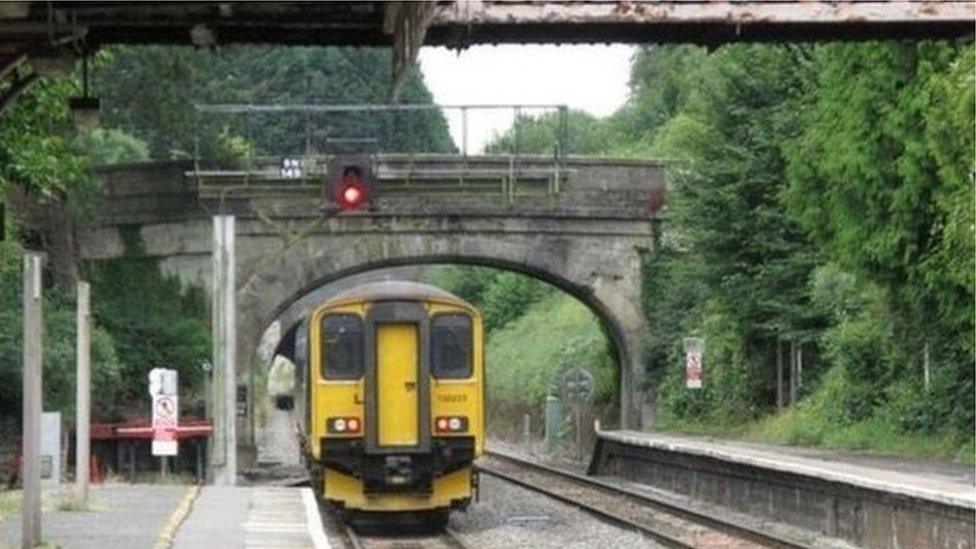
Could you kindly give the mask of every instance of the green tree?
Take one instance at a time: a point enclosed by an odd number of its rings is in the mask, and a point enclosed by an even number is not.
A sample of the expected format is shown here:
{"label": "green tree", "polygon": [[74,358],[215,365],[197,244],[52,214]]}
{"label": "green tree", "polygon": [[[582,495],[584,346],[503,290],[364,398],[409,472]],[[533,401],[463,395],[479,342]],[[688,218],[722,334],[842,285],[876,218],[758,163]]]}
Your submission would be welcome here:
{"label": "green tree", "polygon": [[556,154],[560,140],[563,154],[596,155],[604,154],[611,149],[614,136],[607,122],[580,110],[572,109],[562,114],[557,111],[550,112],[535,116],[521,116],[514,121],[513,126],[501,134],[494,137],[485,147],[485,152],[489,154]]}
{"label": "green tree", "polygon": [[[687,77],[700,84],[673,116],[655,131],[654,149],[678,162],[670,186],[666,225],[671,241],[651,268],[668,274],[667,282],[653,281],[645,295],[653,311],[660,311],[662,302],[688,314],[672,325],[655,321],[654,342],[670,351],[657,351],[655,367],[671,368],[670,384],[680,383],[681,338],[692,335],[705,336],[709,377],[702,395],[689,395],[687,391],[667,391],[671,407],[689,414],[692,398],[699,414],[713,413],[732,420],[754,417],[773,401],[770,382],[778,337],[809,339],[821,320],[810,311],[806,283],[817,256],[779,200],[786,166],[780,147],[799,131],[795,115],[805,75],[804,50],[790,47],[738,46],[724,48],[701,62],[697,74]],[[676,288],[687,293],[674,295]]]}
{"label": "green tree", "polygon": [[[387,50],[354,48],[231,46],[209,51],[180,47],[117,47],[98,70],[98,90],[104,100],[104,125],[118,128],[148,141],[153,157],[188,156],[198,148],[203,159],[223,161],[242,155],[241,142],[248,144],[258,155],[299,155],[309,142],[320,152],[331,152],[343,140],[376,140],[357,146],[392,152],[452,152],[454,148],[443,115],[437,110],[394,113],[370,113],[364,112],[312,114],[279,113],[239,115],[197,114],[195,104],[206,103],[299,104],[343,104],[382,103],[388,101],[391,69]],[[432,99],[418,70],[411,71],[401,91],[402,103],[431,103]]]}
{"label": "green tree", "polygon": [[[973,198],[974,130],[973,47],[927,42],[821,46],[813,52],[819,70],[801,133],[789,149],[789,187],[785,195],[792,212],[829,259],[879,290],[884,313],[843,320],[824,337],[832,358],[856,377],[860,371],[870,382],[878,406],[888,401],[883,389],[906,381],[920,392],[914,400],[946,412],[926,426],[953,424],[971,433],[973,427],[974,297]],[[928,343],[937,380],[949,389],[940,393],[943,403],[921,394],[921,360]],[[871,368],[857,355],[877,340],[885,360]],[[880,326],[862,335],[857,329],[872,325]]]}

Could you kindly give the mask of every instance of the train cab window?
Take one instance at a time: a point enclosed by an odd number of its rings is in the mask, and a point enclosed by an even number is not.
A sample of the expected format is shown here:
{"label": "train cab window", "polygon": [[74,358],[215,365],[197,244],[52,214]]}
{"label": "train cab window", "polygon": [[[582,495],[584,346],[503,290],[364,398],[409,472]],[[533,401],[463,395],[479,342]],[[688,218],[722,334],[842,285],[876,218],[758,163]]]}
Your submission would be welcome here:
{"label": "train cab window", "polygon": [[441,379],[456,379],[469,378],[472,374],[472,330],[471,319],[468,315],[460,314],[440,314],[433,317],[430,330],[432,370],[434,377]]}
{"label": "train cab window", "polygon": [[322,322],[323,346],[322,357],[324,378],[330,380],[352,380],[360,378],[363,372],[364,330],[363,320],[358,316],[353,314],[333,314],[324,317]]}

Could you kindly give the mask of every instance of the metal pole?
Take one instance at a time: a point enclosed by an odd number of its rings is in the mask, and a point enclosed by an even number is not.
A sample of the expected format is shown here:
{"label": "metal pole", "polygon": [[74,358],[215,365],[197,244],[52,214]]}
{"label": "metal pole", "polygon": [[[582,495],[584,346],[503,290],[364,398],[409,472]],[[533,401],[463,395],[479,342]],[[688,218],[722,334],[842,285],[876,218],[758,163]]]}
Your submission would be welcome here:
{"label": "metal pole", "polygon": [[784,398],[783,383],[784,379],[782,349],[782,341],[777,339],[776,354],[776,400],[777,408],[782,408],[784,405]]}
{"label": "metal pole", "polygon": [[531,440],[531,418],[530,414],[524,414],[523,419],[523,443],[527,450],[530,446]]}
{"label": "metal pole", "polygon": [[468,111],[467,107],[461,107],[462,127],[462,156],[466,159],[468,155]]}
{"label": "metal pole", "polygon": [[797,347],[797,391],[802,390],[803,360],[803,354],[802,341]]}
{"label": "metal pole", "polygon": [[925,341],[923,349],[923,362],[924,388],[925,392],[929,392],[931,383],[930,376],[930,345],[928,341]]}
{"label": "metal pole", "polygon": [[24,549],[30,549],[40,544],[41,538],[40,438],[42,403],[42,276],[43,253],[28,252],[24,254],[23,287],[23,321],[24,325],[23,356],[23,462],[22,545]]}
{"label": "metal pole", "polygon": [[796,344],[795,340],[790,340],[790,402],[791,406],[796,401],[797,384],[796,349]]}
{"label": "metal pole", "polygon": [[80,280],[77,284],[77,320],[76,361],[77,365],[76,386],[76,496],[83,505],[87,504],[89,483],[90,437],[89,431],[90,425],[90,284]]}

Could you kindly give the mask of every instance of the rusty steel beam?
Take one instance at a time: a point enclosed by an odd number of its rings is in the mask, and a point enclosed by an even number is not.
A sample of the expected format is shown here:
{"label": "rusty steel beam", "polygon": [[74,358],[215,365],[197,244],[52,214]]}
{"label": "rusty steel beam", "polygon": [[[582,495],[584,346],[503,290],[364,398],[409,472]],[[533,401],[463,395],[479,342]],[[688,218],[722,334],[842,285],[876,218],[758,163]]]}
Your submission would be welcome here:
{"label": "rusty steel beam", "polygon": [[571,2],[474,0],[439,5],[428,32],[428,44],[458,46],[478,43],[611,42],[649,43],[672,42],[713,43],[744,41],[806,41],[813,40],[903,38],[940,38],[972,35],[976,22],[976,3],[972,0],[929,0],[925,1],[875,0],[822,1],[808,0],[672,0]]}

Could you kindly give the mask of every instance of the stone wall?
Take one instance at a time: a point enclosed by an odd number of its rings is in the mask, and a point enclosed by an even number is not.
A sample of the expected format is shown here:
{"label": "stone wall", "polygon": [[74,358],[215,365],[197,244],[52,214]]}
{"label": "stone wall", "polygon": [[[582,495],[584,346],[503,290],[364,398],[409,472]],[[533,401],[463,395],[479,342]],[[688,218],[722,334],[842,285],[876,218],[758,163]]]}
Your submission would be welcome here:
{"label": "stone wall", "polygon": [[[574,159],[559,167],[554,177],[551,159],[522,159],[517,167],[500,158],[466,159],[439,156],[422,158],[382,157],[376,168],[380,176],[374,210],[327,217],[321,211],[321,187],[306,181],[229,182],[225,176],[218,185],[195,177],[192,165],[182,162],[138,164],[102,169],[105,194],[100,223],[78,235],[81,257],[97,261],[133,254],[156,258],[162,271],[189,283],[207,287],[211,284],[212,214],[231,213],[237,216],[238,373],[244,383],[263,331],[294,303],[323,284],[354,274],[396,265],[443,263],[478,264],[521,272],[551,283],[574,295],[594,311],[611,335],[621,369],[622,421],[637,425],[636,377],[642,370],[642,349],[646,326],[640,307],[641,255],[652,246],[651,196],[663,188],[662,167],[651,163]],[[490,184],[499,173],[519,173],[515,185],[535,186],[523,196],[517,193],[469,192],[461,178],[455,191],[452,174],[444,192],[445,172],[480,173]],[[512,179],[501,177],[498,185],[511,191]],[[201,193],[201,181],[211,190]]]}

